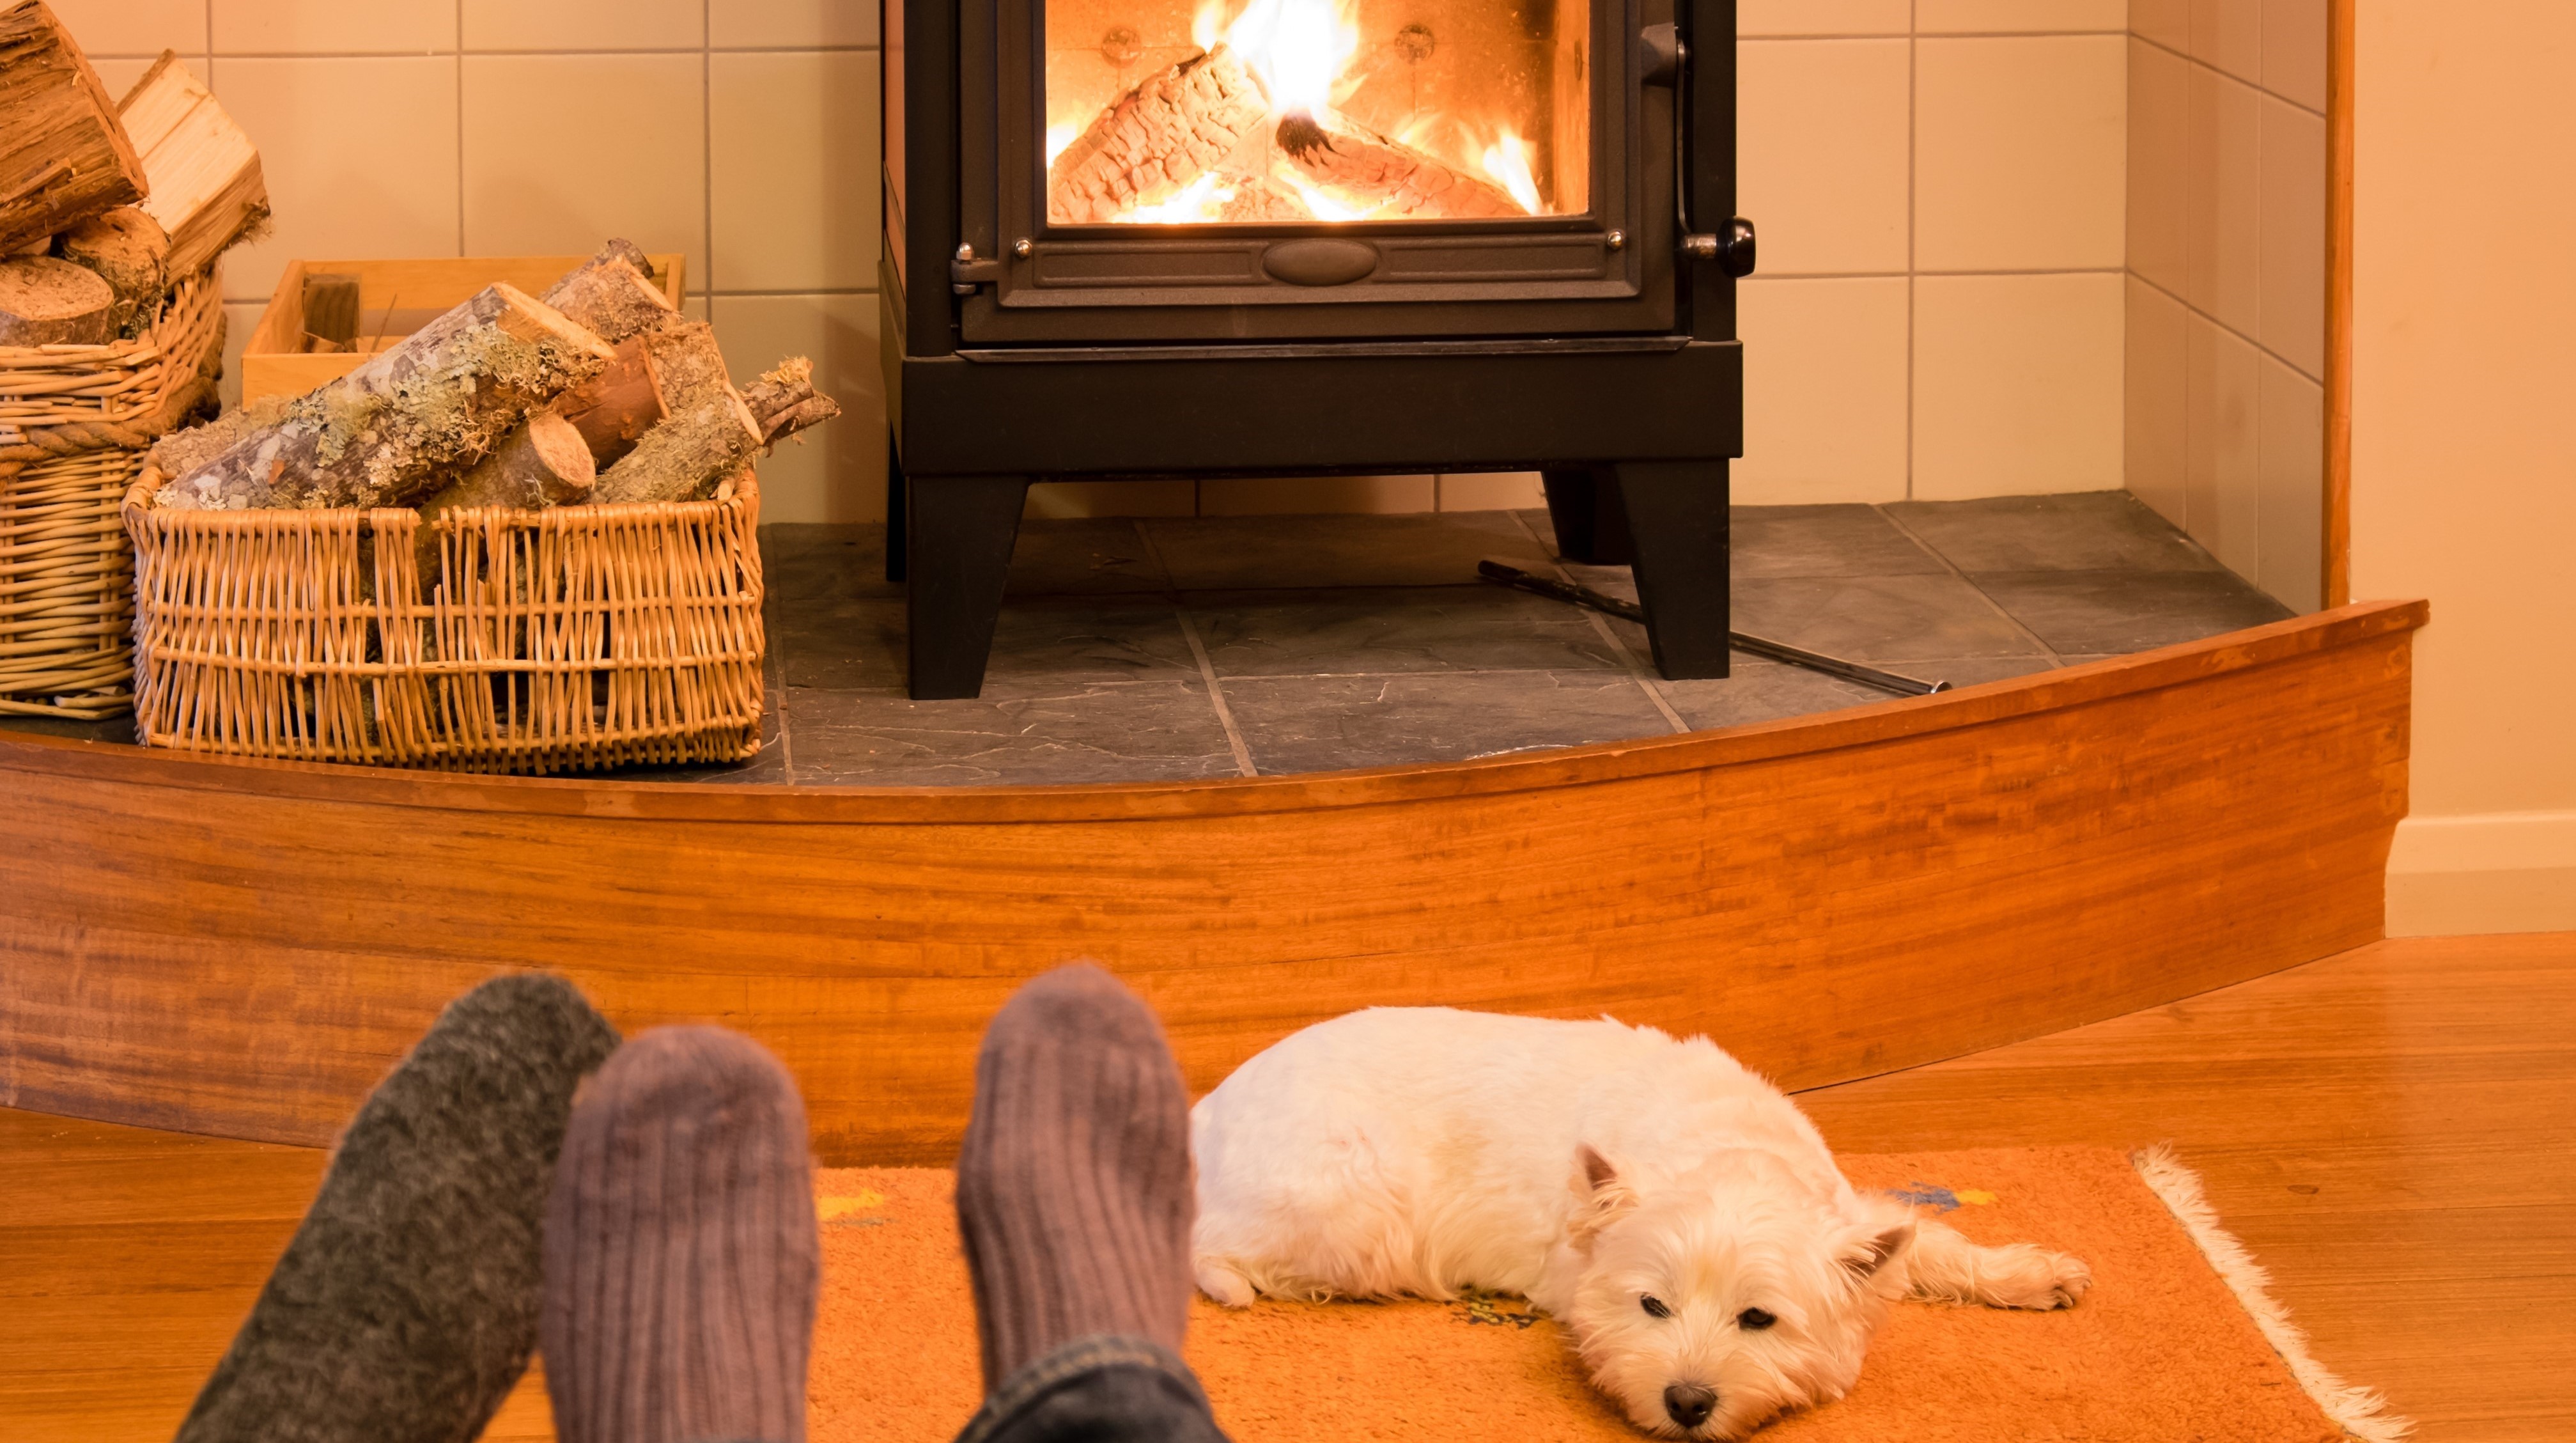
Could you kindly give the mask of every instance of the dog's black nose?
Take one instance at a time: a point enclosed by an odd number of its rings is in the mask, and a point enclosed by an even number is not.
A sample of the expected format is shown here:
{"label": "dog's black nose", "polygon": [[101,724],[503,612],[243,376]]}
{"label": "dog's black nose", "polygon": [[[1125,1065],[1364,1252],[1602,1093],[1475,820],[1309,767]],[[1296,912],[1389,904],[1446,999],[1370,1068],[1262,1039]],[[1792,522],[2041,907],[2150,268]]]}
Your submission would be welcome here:
{"label": "dog's black nose", "polygon": [[1664,1390],[1663,1398],[1668,1415],[1682,1428],[1693,1428],[1705,1422],[1715,1408],[1718,1396],[1713,1389],[1696,1384],[1672,1384]]}

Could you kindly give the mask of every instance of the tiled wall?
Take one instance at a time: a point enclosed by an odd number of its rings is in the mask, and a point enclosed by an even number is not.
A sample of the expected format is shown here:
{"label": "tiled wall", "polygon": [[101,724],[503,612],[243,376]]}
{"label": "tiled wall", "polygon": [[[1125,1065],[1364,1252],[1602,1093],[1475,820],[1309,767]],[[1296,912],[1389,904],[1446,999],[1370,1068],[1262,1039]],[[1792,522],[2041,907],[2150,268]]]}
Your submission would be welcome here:
{"label": "tiled wall", "polygon": [[117,95],[165,48],[180,50],[259,145],[276,217],[272,236],[228,255],[224,282],[234,358],[288,258],[590,252],[606,234],[625,234],[649,250],[686,252],[690,311],[714,320],[736,374],[747,377],[787,354],[808,354],[848,415],[763,465],[764,519],[823,520],[879,515],[884,449],[874,290],[878,240],[876,0],[50,0]]}
{"label": "tiled wall", "polygon": [[1882,501],[2108,489],[2122,485],[2124,190],[2127,73],[2126,0],[1740,0],[1739,208],[1762,234],[1761,272],[1742,287],[1739,330],[1747,345],[1746,457],[1737,470],[1737,499],[1748,503]]}
{"label": "tiled wall", "polygon": [[2201,541],[2229,567],[2303,612],[2321,602],[2326,46],[2327,0],[2134,0],[2129,45],[2130,132],[2127,309],[2127,472],[2129,488]]}

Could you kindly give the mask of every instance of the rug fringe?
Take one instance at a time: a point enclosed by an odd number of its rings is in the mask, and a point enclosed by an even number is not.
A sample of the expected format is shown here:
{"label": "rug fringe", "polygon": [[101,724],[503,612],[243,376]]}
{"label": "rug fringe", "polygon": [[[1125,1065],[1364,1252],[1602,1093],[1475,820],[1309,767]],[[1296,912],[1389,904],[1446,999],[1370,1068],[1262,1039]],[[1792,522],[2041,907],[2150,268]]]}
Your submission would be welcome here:
{"label": "rug fringe", "polygon": [[2199,1174],[2179,1161],[2170,1144],[2160,1144],[2131,1153],[2131,1162],[2144,1183],[2169,1209],[2291,1371],[2298,1384],[2346,1434],[2365,1443],[2401,1443],[2414,1429],[2413,1421],[2388,1411],[2386,1401],[2375,1391],[2350,1385],[2316,1361],[2309,1351],[2308,1338],[2269,1291],[2269,1276],[2234,1235],[2226,1230],[2206,1198]]}

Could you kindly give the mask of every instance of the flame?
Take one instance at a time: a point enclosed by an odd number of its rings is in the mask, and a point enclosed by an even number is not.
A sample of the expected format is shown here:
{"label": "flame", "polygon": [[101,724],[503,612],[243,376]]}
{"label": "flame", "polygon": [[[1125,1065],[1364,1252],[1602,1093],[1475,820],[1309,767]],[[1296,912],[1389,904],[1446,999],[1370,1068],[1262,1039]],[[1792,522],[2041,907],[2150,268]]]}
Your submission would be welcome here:
{"label": "flame", "polygon": [[1495,143],[1484,148],[1480,160],[1481,167],[1487,176],[1503,187],[1526,213],[1539,214],[1540,196],[1530,165],[1531,147],[1511,126],[1503,126]]}
{"label": "flame", "polygon": [[1226,205],[1235,199],[1238,189],[1217,171],[1206,171],[1177,193],[1158,203],[1132,207],[1118,216],[1117,220],[1153,224],[1180,224],[1222,220]]}
{"label": "flame", "polygon": [[[1224,31],[1223,41],[1241,55],[1260,81],[1276,113],[1326,114],[1332,107],[1335,80],[1360,48],[1361,34],[1353,12],[1337,0],[1252,0]],[[1215,18],[1222,0],[1214,0],[1198,12],[1193,30],[1203,49],[1213,48]]]}
{"label": "flame", "polygon": [[1284,160],[1273,166],[1272,178],[1292,189],[1315,220],[1329,222],[1345,222],[1371,219],[1383,205],[1370,206],[1314,185]]}
{"label": "flame", "polygon": [[1045,134],[1045,152],[1047,164],[1051,170],[1060,155],[1081,134],[1082,126],[1070,123],[1051,124]]}

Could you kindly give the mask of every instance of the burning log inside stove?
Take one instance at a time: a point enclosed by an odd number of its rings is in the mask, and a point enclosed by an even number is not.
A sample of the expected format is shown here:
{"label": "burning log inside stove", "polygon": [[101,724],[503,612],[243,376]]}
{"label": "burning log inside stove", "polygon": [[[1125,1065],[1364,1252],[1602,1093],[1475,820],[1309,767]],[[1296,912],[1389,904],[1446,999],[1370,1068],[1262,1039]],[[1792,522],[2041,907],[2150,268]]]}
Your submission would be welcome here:
{"label": "burning log inside stove", "polygon": [[1305,113],[1283,116],[1275,133],[1281,152],[1318,187],[1329,187],[1352,200],[1371,219],[1425,218],[1464,219],[1520,216],[1527,213],[1506,191],[1403,143],[1376,134],[1341,117],[1330,130]]}
{"label": "burning log inside stove", "polygon": [[1223,161],[1266,117],[1270,104],[1241,58],[1226,45],[1222,44],[1149,77],[1106,110],[1057,157],[1051,173],[1050,219],[1057,223],[1108,222],[1132,208],[1165,201]]}

